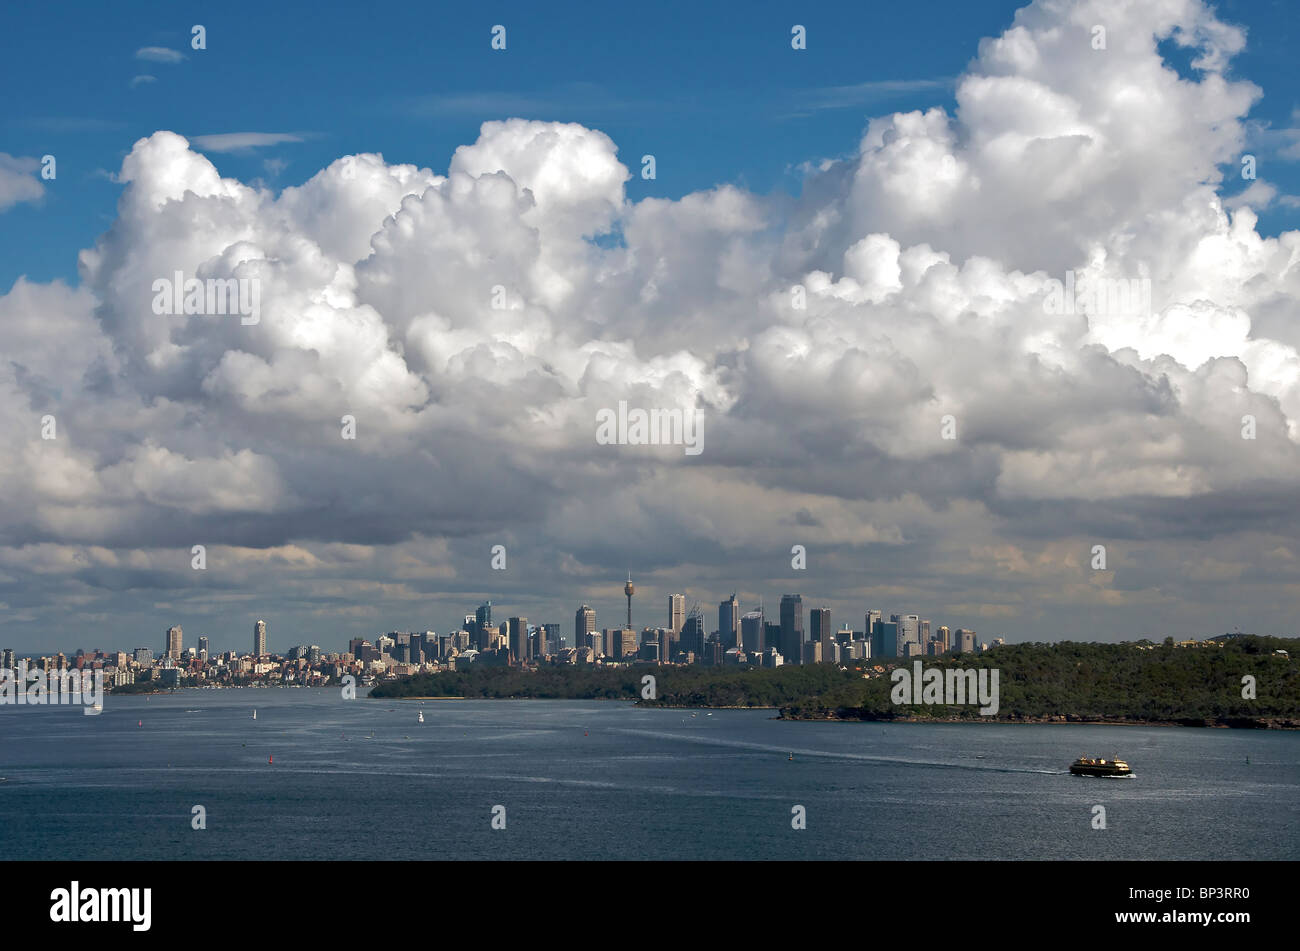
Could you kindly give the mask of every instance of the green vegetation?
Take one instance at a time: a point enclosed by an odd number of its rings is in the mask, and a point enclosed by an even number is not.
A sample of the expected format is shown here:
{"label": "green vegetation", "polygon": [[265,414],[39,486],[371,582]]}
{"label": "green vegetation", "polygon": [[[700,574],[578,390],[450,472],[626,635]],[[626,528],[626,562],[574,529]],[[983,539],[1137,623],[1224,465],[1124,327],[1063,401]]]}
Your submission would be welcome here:
{"label": "green vegetation", "polygon": [[155,681],[141,681],[134,683],[115,686],[108,690],[110,694],[119,695],[142,694],[168,692],[171,688],[164,687]]}
{"label": "green vegetation", "polygon": [[[828,665],[794,666],[769,669],[637,665],[629,667],[544,667],[534,671],[519,668],[491,667],[417,676],[377,685],[369,696],[391,698],[426,696],[448,696],[472,698],[599,699],[639,700],[644,705],[670,706],[755,707],[778,707],[806,696],[823,694],[859,676]],[[654,675],[657,700],[642,700],[642,676]]]}
{"label": "green vegetation", "polygon": [[[1223,647],[1179,648],[1170,641],[1109,644],[1069,642],[999,646],[983,653],[921,658],[926,669],[995,668],[999,670],[999,710],[995,717],[980,717],[975,706],[894,705],[889,671],[900,665],[910,670],[914,660],[871,661],[846,670],[827,664],[762,669],[637,665],[629,667],[548,667],[535,670],[493,667],[419,676],[377,685],[371,697],[450,696],[472,698],[609,699],[635,700],[646,706],[777,707],[785,718],[853,719],[950,718],[1008,721],[1039,720],[1164,722],[1203,725],[1300,727],[1300,671],[1295,660],[1273,653],[1279,648],[1300,655],[1300,639],[1243,636],[1221,639]],[[656,677],[656,700],[642,699],[642,676]],[[1242,678],[1248,674],[1256,679],[1256,699],[1242,698]]]}
{"label": "green vegetation", "polygon": [[[1005,645],[977,654],[923,658],[924,668],[997,668],[999,672],[999,709],[995,719],[1005,721],[1063,718],[1071,721],[1108,720],[1184,723],[1190,725],[1269,725],[1268,721],[1288,721],[1300,727],[1300,674],[1294,661],[1272,652],[1280,647],[1293,655],[1300,651],[1300,639],[1238,637],[1224,640],[1224,647],[1179,648],[1168,641],[1163,645],[1077,643]],[[904,717],[982,719],[974,706],[952,707],[936,704],[895,705],[889,695],[894,683],[885,675],[802,699],[782,709],[783,716],[882,719]],[[1244,675],[1256,678],[1256,699],[1242,698]]]}

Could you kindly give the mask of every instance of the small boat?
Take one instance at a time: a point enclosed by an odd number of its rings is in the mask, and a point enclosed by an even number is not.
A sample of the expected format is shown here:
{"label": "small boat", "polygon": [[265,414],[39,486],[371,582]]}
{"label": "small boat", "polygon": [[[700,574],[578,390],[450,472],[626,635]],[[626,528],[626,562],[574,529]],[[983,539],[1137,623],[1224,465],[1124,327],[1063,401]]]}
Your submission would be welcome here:
{"label": "small boat", "polygon": [[793,754],[794,753],[790,752],[789,757],[789,761],[793,761]]}
{"label": "small boat", "polygon": [[272,755],[268,757],[268,764],[273,764],[273,755]]}
{"label": "small boat", "polygon": [[418,716],[418,722],[422,724],[425,722],[424,715],[422,710],[420,710]]}
{"label": "small boat", "polygon": [[256,709],[254,709],[252,715],[252,719],[255,720],[257,719],[257,713]]}
{"label": "small boat", "polygon": [[1080,756],[1070,767],[1070,774],[1079,775],[1109,777],[1128,776],[1133,775],[1131,769],[1127,763],[1112,754],[1112,759],[1097,758],[1085,756]]}

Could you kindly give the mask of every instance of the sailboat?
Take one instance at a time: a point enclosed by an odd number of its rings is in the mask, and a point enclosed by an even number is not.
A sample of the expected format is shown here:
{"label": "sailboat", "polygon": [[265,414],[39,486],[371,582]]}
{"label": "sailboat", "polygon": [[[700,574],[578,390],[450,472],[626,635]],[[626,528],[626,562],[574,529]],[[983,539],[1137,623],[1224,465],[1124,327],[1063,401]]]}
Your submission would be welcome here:
{"label": "sailboat", "polygon": [[418,713],[418,722],[422,724],[425,722],[424,715],[422,709]]}
{"label": "sailboat", "polygon": [[255,720],[257,719],[257,714],[256,707],[253,711],[252,715],[252,719]]}

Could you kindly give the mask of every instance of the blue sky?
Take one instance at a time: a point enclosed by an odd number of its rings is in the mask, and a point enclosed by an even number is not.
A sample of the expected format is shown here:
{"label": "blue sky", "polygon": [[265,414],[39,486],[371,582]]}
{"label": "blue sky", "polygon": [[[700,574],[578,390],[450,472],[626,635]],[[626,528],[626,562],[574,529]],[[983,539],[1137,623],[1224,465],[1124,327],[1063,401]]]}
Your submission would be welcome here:
{"label": "blue sky", "polygon": [[[76,280],[76,253],[110,225],[120,188],[109,178],[136,140],[161,128],[194,137],[243,132],[296,135],[302,140],[237,152],[206,151],[222,174],[279,188],[300,183],[343,153],[381,152],[389,163],[409,163],[443,172],[456,146],[474,141],[482,121],[510,116],[576,122],[608,133],[633,171],[644,153],[656,155],[658,179],[629,181],[628,198],[670,197],[728,182],[761,193],[799,190],[801,163],[851,153],[869,116],[937,105],[953,109],[953,81],[977,51],[977,37],[997,35],[1010,24],[1017,5],[1000,0],[923,1],[909,4],[745,3],[664,2],[646,5],[495,3],[465,8],[392,7],[358,18],[356,5],[204,4],[168,3],[9,5],[0,19],[9,42],[0,70],[9,97],[0,131],[0,151],[25,157],[56,156],[59,175],[40,202],[16,204],[0,220],[0,288],[24,274],[33,280]],[[1293,127],[1295,14],[1285,1],[1237,2],[1218,3],[1219,17],[1248,28],[1248,47],[1234,62],[1233,75],[1250,79],[1266,91],[1250,117],[1272,131]],[[1267,159],[1268,145],[1260,141],[1260,173],[1285,193],[1300,193],[1300,167]],[[1295,227],[1298,211],[1277,206],[1260,217],[1264,235]],[[794,22],[808,27],[808,50],[792,56],[788,35]],[[136,55],[149,47],[174,50],[186,58],[172,64]],[[505,24],[509,48],[502,54],[489,49],[490,28]],[[190,26],[207,27],[208,49],[190,50]]]}

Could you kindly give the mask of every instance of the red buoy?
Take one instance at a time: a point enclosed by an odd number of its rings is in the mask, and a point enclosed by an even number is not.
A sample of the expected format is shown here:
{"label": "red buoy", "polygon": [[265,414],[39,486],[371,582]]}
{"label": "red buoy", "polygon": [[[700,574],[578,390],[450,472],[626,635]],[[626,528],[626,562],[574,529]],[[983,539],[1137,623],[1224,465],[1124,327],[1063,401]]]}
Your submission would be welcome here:
{"label": "red buoy", "polygon": [[268,759],[268,764],[272,764],[273,762],[273,756],[269,756]]}

